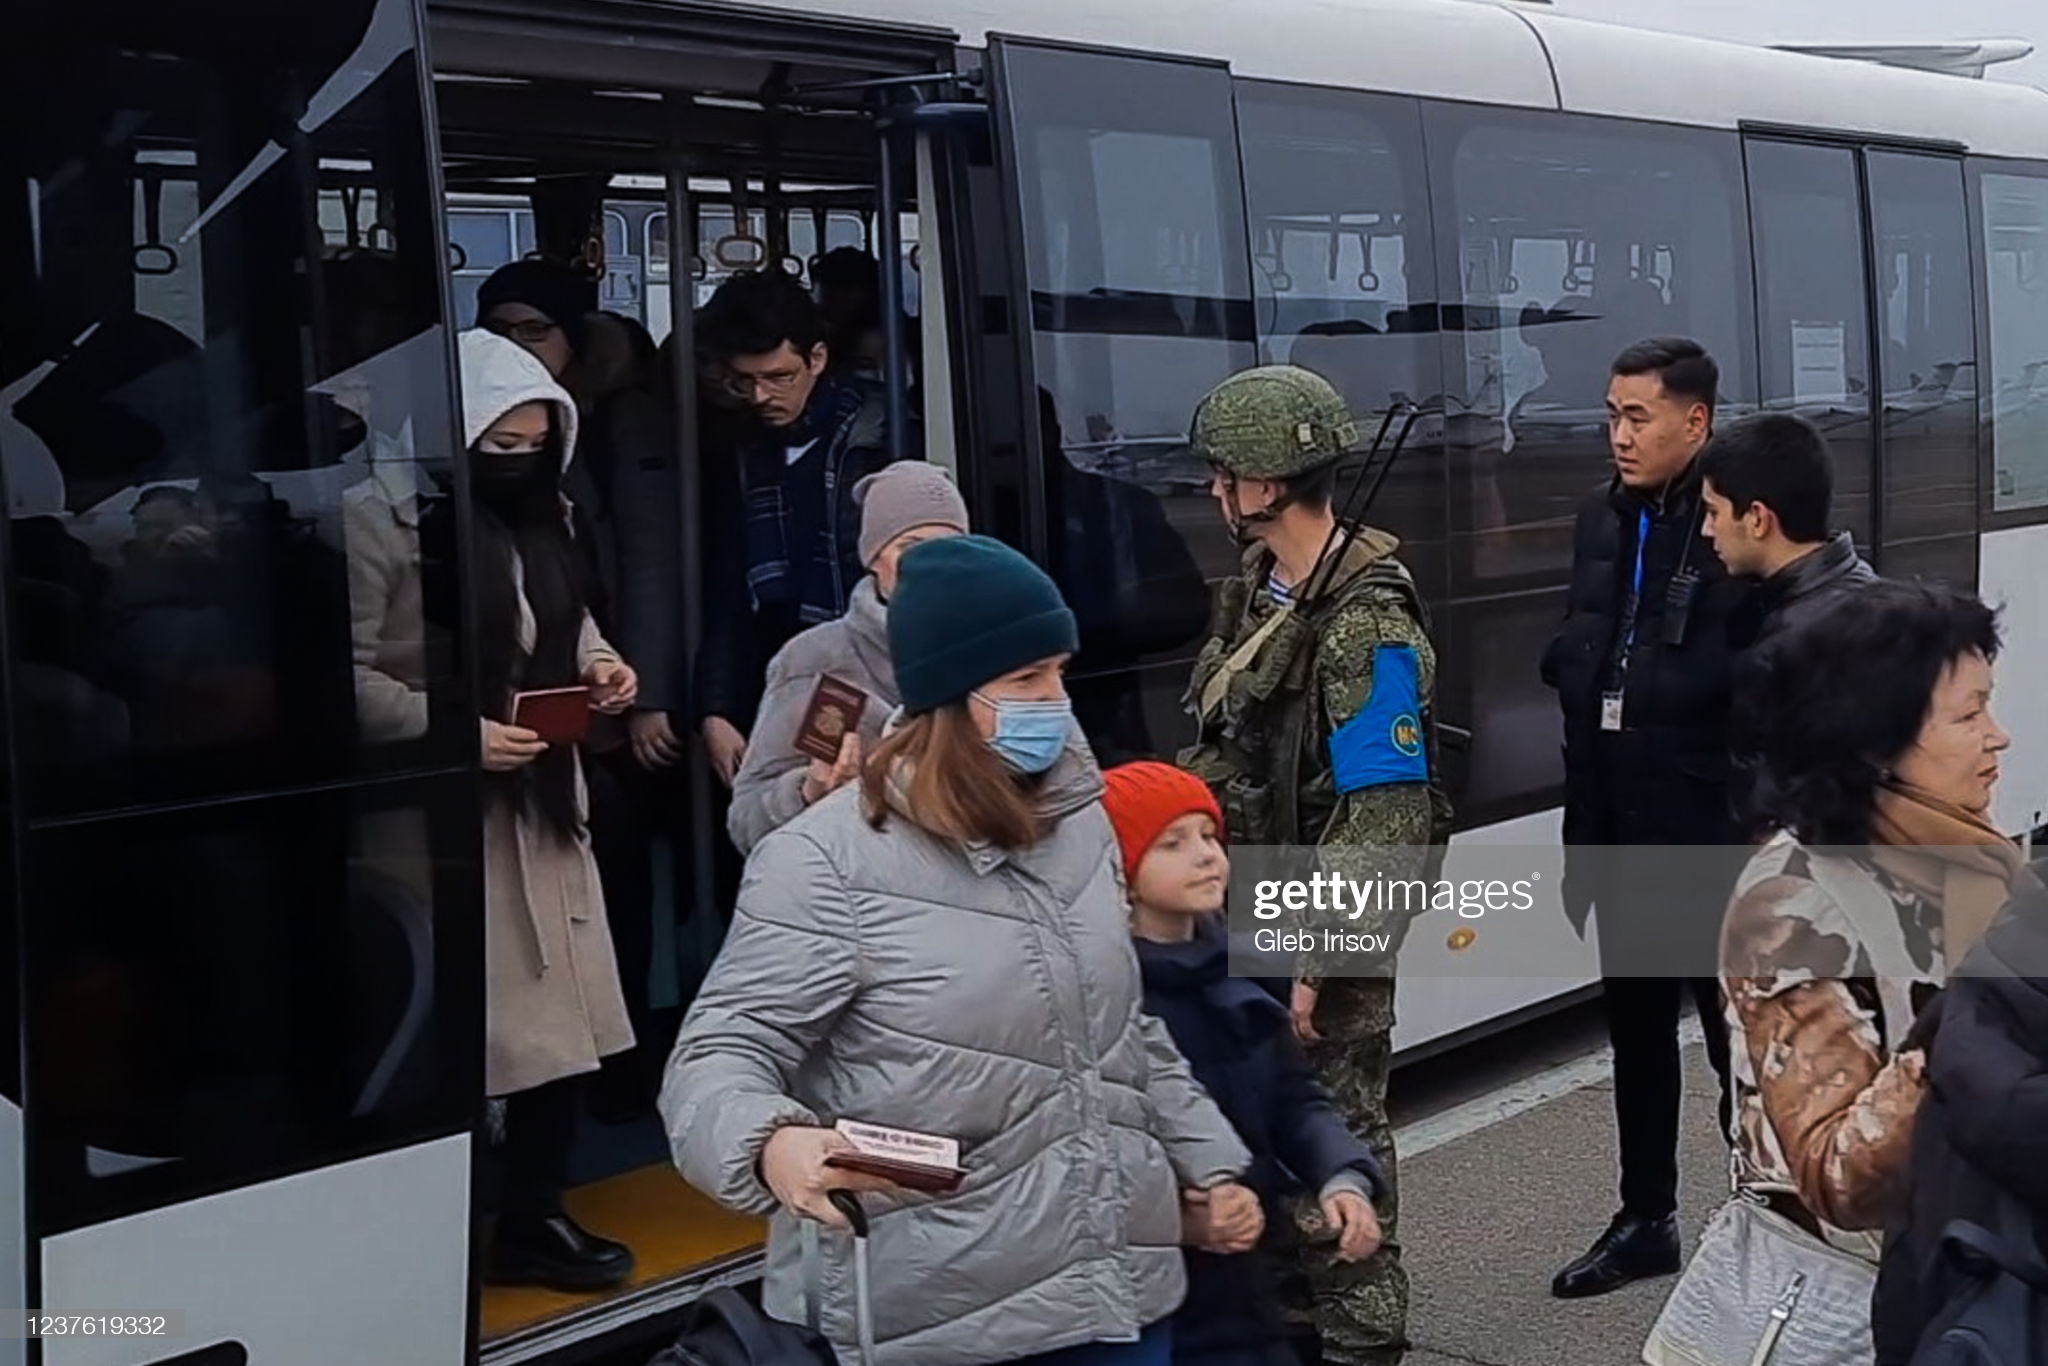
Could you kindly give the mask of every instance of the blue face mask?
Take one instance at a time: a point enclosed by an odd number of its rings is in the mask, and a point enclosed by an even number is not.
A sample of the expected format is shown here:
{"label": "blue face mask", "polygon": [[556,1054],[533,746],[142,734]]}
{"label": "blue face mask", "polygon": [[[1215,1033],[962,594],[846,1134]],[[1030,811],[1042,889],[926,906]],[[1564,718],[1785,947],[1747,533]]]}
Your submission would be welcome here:
{"label": "blue face mask", "polygon": [[1025,774],[1040,774],[1051,768],[1064,750],[1072,716],[1070,700],[1064,698],[1053,700],[991,699],[977,692],[975,696],[997,711],[997,724],[989,745],[1013,768]]}

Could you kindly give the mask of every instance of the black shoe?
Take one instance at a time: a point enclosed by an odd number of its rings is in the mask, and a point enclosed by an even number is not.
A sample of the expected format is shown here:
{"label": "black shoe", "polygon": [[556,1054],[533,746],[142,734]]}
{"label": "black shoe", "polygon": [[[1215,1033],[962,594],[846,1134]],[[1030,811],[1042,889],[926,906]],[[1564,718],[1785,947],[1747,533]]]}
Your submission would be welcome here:
{"label": "black shoe", "polygon": [[1675,1274],[1681,1267],[1680,1243],[1675,1214],[1656,1220],[1647,1220],[1623,1210],[1588,1252],[1561,1270],[1552,1283],[1552,1295],[1557,1298],[1583,1298],[1608,1293],[1638,1279]]}
{"label": "black shoe", "polygon": [[497,1284],[539,1285],[567,1292],[586,1292],[613,1288],[630,1278],[634,1268],[634,1256],[626,1246],[590,1233],[565,1214],[544,1218],[512,1216],[501,1218],[490,1249],[485,1279]]}

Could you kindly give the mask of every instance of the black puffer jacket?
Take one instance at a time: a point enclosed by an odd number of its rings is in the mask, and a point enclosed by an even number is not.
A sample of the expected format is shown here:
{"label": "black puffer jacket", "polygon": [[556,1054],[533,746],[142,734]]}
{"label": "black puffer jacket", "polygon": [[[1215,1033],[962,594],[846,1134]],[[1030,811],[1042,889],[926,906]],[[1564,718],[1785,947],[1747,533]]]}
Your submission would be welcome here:
{"label": "black puffer jacket", "polygon": [[[1317,1083],[1294,1042],[1286,1008],[1258,983],[1228,975],[1226,942],[1221,925],[1206,923],[1191,942],[1173,944],[1136,940],[1147,1011],[1163,1020],[1191,1070],[1254,1156],[1245,1180],[1263,1202],[1270,1240],[1278,1219],[1291,1217],[1281,1199],[1304,1190],[1318,1194],[1339,1173],[1354,1172],[1377,1202],[1385,1193],[1384,1179],[1368,1148],[1349,1131],[1327,1092]],[[1190,1249],[1186,1255],[1189,1288],[1173,1323],[1175,1362],[1234,1363],[1286,1361],[1276,1350],[1285,1332],[1277,1316],[1272,1249],[1266,1245],[1246,1255],[1223,1257]]]}
{"label": "black puffer jacket", "polygon": [[[1730,707],[1738,658],[1756,636],[1758,610],[1756,586],[1728,575],[1701,529],[1702,511],[1696,463],[1660,497],[1637,494],[1614,480],[1582,503],[1575,530],[1573,567],[1565,618],[1541,663],[1543,681],[1558,692],[1563,713],[1566,780],[1564,839],[1568,846],[1724,845],[1735,842],[1738,832],[1728,800]],[[1639,536],[1647,513],[1642,596],[1625,685],[1621,732],[1601,731],[1602,695],[1619,647]],[[1575,853],[1567,869],[1566,907],[1580,926],[1599,893],[1599,881],[1583,876],[1584,861]],[[1697,577],[1680,640],[1667,642],[1670,584],[1683,566]],[[1726,886],[1701,894],[1725,900]]]}
{"label": "black puffer jacket", "polygon": [[1906,1366],[1925,1327],[1963,1284],[1939,1256],[1939,1239],[1949,1220],[1964,1219],[1997,1230],[1997,1194],[2001,1190],[2031,1218],[2035,1244],[2048,1256],[2048,891],[2021,892],[1997,919],[1975,951],[1950,976],[1948,984],[1915,1031],[1925,1028],[1933,1036],[1928,1058],[1929,1087],[1916,1122],[1910,1171],[1911,1205],[1904,1223],[1890,1229],[1873,1303],[1873,1332],[1878,1366]]}

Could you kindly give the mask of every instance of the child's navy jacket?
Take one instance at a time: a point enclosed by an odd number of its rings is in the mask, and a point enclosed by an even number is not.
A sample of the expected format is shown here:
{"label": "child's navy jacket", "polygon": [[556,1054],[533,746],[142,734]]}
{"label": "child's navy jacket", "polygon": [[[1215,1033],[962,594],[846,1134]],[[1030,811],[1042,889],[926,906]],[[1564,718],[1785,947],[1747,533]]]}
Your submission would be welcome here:
{"label": "child's navy jacket", "polygon": [[1138,938],[1136,948],[1143,977],[1145,1009],[1163,1020],[1194,1074],[1254,1155],[1246,1181],[1264,1205],[1268,1234],[1259,1250],[1227,1257],[1187,1248],[1188,1293],[1173,1321],[1173,1352],[1177,1362],[1272,1362],[1283,1331],[1275,1307],[1274,1237],[1278,1220],[1292,1217],[1282,1198],[1305,1192],[1319,1197],[1335,1180],[1377,1200],[1385,1193],[1384,1179],[1368,1148],[1350,1132],[1298,1049],[1286,1007],[1254,980],[1229,977],[1223,925],[1208,919],[1190,942],[1167,944]]}

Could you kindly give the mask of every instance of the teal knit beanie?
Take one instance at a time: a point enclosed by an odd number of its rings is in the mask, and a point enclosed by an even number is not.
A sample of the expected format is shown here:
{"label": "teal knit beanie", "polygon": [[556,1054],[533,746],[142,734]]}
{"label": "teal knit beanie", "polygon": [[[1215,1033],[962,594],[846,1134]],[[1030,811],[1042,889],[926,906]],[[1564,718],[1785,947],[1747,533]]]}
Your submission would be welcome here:
{"label": "teal knit beanie", "polygon": [[899,561],[897,586],[888,603],[887,624],[894,672],[903,708],[913,715],[963,700],[973,690],[1037,660],[1078,650],[1077,622],[1051,579],[1025,556],[994,538],[971,534],[932,540],[913,546]]}

